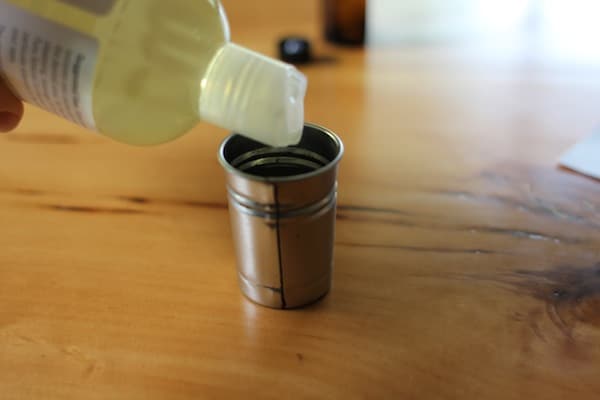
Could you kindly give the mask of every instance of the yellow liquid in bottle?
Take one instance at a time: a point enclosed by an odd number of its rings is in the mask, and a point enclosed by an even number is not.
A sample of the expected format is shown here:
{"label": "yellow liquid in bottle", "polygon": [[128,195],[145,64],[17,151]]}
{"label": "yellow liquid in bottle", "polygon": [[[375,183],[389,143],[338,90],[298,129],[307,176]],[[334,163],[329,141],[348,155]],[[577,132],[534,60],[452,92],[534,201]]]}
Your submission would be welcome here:
{"label": "yellow liquid in bottle", "polygon": [[99,52],[93,88],[93,112],[97,129],[101,132],[123,142],[140,145],[166,142],[183,134],[198,123],[201,81],[217,50],[229,40],[228,28],[220,2],[216,0],[116,0],[110,12],[105,15],[96,15],[58,0],[9,0],[9,2],[43,17],[95,38],[99,43]]}

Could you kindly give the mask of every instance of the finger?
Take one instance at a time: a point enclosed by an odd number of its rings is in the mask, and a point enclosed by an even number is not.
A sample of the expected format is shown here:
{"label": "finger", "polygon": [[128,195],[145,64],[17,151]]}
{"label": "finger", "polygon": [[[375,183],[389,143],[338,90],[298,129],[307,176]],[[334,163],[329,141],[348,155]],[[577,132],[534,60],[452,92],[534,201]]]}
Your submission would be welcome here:
{"label": "finger", "polygon": [[23,104],[10,90],[0,78],[0,132],[7,132],[15,128],[21,120],[23,113]]}

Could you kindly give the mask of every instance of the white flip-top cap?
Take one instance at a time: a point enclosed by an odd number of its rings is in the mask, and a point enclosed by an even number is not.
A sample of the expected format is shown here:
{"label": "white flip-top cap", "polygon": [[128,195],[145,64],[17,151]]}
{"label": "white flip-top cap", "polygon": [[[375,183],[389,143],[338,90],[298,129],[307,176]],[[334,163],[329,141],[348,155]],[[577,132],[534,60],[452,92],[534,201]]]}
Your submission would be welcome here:
{"label": "white flip-top cap", "polygon": [[305,76],[293,66],[265,56],[237,45],[230,43],[222,47],[213,60],[202,82],[199,109],[201,119],[271,146],[284,146],[296,144],[300,141],[304,122],[304,99],[307,83]]}

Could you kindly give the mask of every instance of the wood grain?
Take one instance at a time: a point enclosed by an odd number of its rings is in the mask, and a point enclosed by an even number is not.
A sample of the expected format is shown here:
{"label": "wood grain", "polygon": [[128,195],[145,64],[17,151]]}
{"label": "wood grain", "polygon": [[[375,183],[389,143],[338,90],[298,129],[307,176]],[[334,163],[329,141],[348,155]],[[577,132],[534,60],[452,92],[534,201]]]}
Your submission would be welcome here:
{"label": "wood grain", "polygon": [[567,147],[591,132],[600,123],[600,66],[569,63],[517,51],[500,51],[473,44],[379,47],[362,50],[329,47],[320,41],[318,2],[236,1],[226,2],[235,40],[273,55],[277,37],[286,33],[304,33],[314,40],[318,53],[333,61],[303,67],[310,80],[306,117],[339,133],[347,148],[340,172],[334,287],[330,295],[314,306],[296,311],[276,311],[257,306],[242,298],[237,285],[223,177],[215,153],[226,132],[203,124],[173,143],[151,148],[134,148],[112,142],[29,106],[19,131],[0,136],[0,399],[19,399],[380,398],[431,399],[597,399],[600,395],[600,187],[597,182],[557,168],[556,159]]}

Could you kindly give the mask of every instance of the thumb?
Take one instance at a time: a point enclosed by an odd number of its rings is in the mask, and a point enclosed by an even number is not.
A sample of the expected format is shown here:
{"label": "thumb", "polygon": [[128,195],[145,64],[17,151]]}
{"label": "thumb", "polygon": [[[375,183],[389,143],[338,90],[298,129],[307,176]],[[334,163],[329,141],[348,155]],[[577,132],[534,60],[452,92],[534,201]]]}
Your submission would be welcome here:
{"label": "thumb", "polygon": [[6,85],[2,79],[0,79],[0,132],[7,132],[15,128],[19,123],[23,114],[23,104],[10,90]]}

